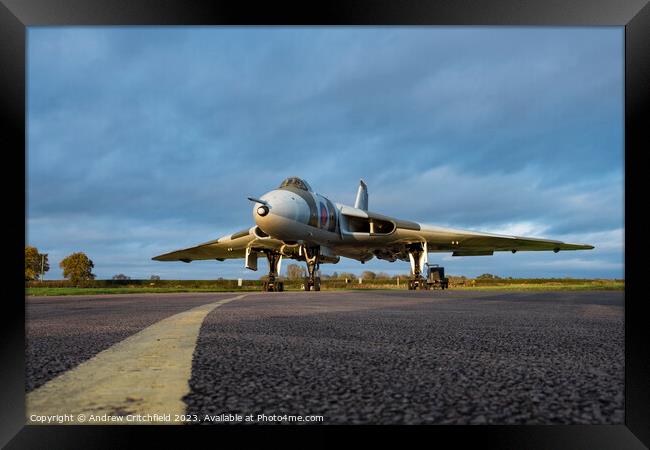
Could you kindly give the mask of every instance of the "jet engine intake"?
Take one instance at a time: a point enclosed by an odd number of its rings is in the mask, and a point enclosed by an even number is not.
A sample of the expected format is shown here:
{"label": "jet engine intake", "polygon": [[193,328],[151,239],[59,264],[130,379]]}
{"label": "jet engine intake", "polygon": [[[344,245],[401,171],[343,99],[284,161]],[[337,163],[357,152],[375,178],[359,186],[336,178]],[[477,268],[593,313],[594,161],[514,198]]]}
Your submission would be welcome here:
{"label": "jet engine intake", "polygon": [[257,226],[253,229],[253,232],[254,236],[258,239],[267,239],[271,237],[266,233],[258,226]]}

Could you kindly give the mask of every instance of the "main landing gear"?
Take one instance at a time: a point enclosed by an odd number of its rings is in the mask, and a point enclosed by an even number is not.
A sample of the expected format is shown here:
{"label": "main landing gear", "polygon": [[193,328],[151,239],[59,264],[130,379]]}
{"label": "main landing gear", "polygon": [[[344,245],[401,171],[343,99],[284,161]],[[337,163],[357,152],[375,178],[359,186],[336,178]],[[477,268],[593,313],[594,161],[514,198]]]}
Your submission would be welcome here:
{"label": "main landing gear", "polygon": [[263,291],[270,292],[282,292],[284,289],[283,282],[277,280],[280,268],[282,257],[279,253],[267,252],[266,256],[269,263],[269,268],[268,281],[264,281],[263,286]]}
{"label": "main landing gear", "polygon": [[305,279],[304,286],[304,290],[308,291],[312,290],[320,292],[321,282],[320,276],[314,276],[319,270],[320,248],[316,247],[310,248],[303,246],[301,250],[307,264],[308,275]]}
{"label": "main landing gear", "polygon": [[408,282],[408,290],[424,289],[428,289],[428,285],[426,280],[422,275],[422,268],[427,261],[427,249],[426,243],[411,246],[407,249],[411,265],[411,278]]}

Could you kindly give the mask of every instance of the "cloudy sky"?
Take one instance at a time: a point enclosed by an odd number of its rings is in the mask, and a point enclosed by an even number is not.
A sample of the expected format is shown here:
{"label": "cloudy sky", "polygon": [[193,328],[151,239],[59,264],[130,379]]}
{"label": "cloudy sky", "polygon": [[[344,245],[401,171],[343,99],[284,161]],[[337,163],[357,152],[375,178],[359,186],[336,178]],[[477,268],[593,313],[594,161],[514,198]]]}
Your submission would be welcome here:
{"label": "cloudy sky", "polygon": [[[97,278],[110,278],[119,272],[138,279],[157,274],[166,279],[256,278],[266,273],[266,262],[257,273],[245,270],[242,261],[152,262],[152,256],[216,238],[253,225],[249,196],[258,196],[274,188],[287,176],[300,176],[333,201],[352,205],[360,177],[369,185],[370,209],[384,214],[435,225],[548,238],[596,245],[596,250],[581,252],[501,253],[491,257],[452,257],[448,254],[430,254],[430,261],[443,264],[451,274],[474,276],[487,272],[502,276],[585,277],[623,278],[624,270],[623,28],[433,27],[356,27],[338,28],[136,27],[52,28],[32,27],[28,31],[27,243],[49,254],[51,268],[45,279],[62,279],[59,261],[71,252],[84,251],[94,261]],[[408,263],[373,260],[365,265],[344,258],[338,265],[322,265],[322,272],[375,270],[392,274],[408,272]]]}

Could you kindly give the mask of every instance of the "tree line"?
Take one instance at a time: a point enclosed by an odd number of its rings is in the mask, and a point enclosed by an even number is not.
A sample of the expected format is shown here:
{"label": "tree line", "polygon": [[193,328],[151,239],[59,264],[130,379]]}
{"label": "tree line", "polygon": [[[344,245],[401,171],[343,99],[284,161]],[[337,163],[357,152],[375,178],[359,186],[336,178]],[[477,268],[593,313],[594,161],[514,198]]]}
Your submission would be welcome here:
{"label": "tree line", "polygon": [[[67,256],[58,264],[63,271],[63,277],[75,283],[95,279],[96,275],[91,272],[94,267],[93,261],[83,252],[76,252]],[[48,254],[39,252],[36,247],[25,246],[25,281],[41,280],[44,273],[50,270]],[[383,272],[363,271],[360,276],[350,272],[334,272],[330,275],[322,274],[321,279],[343,279],[354,280],[360,277],[364,280],[384,279],[409,278],[409,274],[396,275],[392,276]],[[297,264],[288,264],[287,269],[287,279],[292,280],[304,279],[307,275],[305,268]],[[500,279],[500,277],[492,274],[482,274],[476,279]],[[112,277],[115,280],[128,280],[131,278],[123,274],[118,274]],[[154,281],[161,279],[158,275],[152,275],[150,279]],[[459,278],[465,279],[465,276]]]}
{"label": "tree line", "polygon": [[[87,280],[94,280],[96,276],[91,272],[95,265],[86,254],[82,252],[76,252],[67,256],[59,263],[59,267],[63,270],[63,277],[75,283]],[[25,281],[29,281],[40,280],[50,268],[47,253],[40,253],[36,247],[25,246]]]}
{"label": "tree line", "polygon": [[[76,284],[83,281],[93,280],[97,277],[92,271],[94,264],[92,260],[83,252],[76,252],[67,256],[59,263],[59,267],[63,270],[63,277],[69,280]],[[42,279],[45,273],[49,271],[50,267],[47,253],[40,253],[36,247],[30,246],[25,246],[25,281],[37,281]],[[129,276],[120,273],[112,277],[113,280],[131,280]],[[153,274],[149,280],[156,281],[160,280],[160,276]]]}

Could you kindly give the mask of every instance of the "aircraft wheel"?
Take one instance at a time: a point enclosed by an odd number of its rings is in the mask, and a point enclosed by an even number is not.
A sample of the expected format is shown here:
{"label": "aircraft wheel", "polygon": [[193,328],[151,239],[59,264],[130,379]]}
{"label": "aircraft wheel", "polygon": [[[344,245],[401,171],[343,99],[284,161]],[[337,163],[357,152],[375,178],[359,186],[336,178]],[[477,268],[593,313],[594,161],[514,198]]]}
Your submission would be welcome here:
{"label": "aircraft wheel", "polygon": [[277,292],[283,292],[284,290],[283,282],[278,282],[277,285]]}
{"label": "aircraft wheel", "polygon": [[309,278],[306,278],[304,282],[304,290],[306,291],[310,291],[310,287]]}
{"label": "aircraft wheel", "polygon": [[320,277],[316,277],[314,284],[314,290],[316,291],[320,291],[321,283]]}

